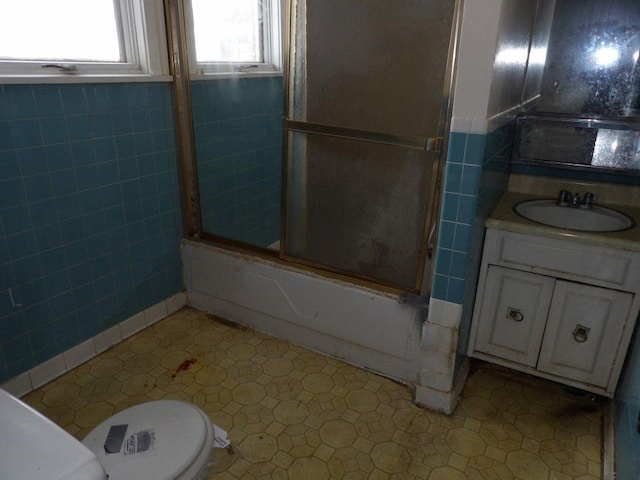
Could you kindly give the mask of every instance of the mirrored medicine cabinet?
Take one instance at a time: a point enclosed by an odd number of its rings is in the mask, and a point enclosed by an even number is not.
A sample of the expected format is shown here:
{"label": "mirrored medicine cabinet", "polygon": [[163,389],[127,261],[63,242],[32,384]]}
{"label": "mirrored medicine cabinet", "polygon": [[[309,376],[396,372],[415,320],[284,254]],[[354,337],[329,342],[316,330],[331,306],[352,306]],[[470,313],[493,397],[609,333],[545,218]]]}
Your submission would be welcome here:
{"label": "mirrored medicine cabinet", "polygon": [[523,92],[523,111],[517,118],[516,138],[512,160],[514,164],[546,166],[640,176],[640,2],[633,0],[540,0],[532,37]]}

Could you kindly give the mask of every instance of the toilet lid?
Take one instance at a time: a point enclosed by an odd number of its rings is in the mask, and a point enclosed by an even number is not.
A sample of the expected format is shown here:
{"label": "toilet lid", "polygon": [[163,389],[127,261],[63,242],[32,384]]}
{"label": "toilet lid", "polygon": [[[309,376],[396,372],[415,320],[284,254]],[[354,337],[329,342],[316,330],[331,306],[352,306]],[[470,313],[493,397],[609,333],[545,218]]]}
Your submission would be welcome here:
{"label": "toilet lid", "polygon": [[[82,442],[97,456],[108,475],[110,480],[129,480],[139,478],[152,478],[158,480],[173,480],[189,467],[200,453],[206,446],[209,419],[199,408],[185,402],[160,400],[141,404],[122,411],[103,422],[88,434]],[[111,427],[126,424],[126,432],[119,453],[106,453],[104,446]]]}

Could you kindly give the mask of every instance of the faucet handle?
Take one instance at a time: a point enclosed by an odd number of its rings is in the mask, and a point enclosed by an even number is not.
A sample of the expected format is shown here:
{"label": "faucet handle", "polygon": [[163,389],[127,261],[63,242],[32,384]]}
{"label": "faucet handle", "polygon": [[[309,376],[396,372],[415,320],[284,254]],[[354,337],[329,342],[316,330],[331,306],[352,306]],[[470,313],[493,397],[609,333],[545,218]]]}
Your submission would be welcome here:
{"label": "faucet handle", "polygon": [[586,208],[593,208],[593,203],[595,198],[596,198],[595,194],[591,193],[592,192],[588,192],[586,193],[585,193],[583,198],[582,201],[582,206]]}
{"label": "faucet handle", "polygon": [[559,196],[557,202],[557,204],[561,206],[565,206],[569,204],[570,192],[564,189],[559,192]]}

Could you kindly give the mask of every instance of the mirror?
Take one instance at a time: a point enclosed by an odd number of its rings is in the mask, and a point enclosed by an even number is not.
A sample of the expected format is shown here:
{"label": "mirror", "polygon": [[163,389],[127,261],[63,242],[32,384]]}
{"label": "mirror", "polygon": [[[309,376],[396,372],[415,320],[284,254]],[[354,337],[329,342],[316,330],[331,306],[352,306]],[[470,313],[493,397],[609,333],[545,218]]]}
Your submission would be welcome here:
{"label": "mirror", "polygon": [[526,111],[518,120],[516,162],[551,164],[558,166],[638,171],[640,167],[640,3],[636,0],[540,0],[537,19],[533,34],[523,95]]}

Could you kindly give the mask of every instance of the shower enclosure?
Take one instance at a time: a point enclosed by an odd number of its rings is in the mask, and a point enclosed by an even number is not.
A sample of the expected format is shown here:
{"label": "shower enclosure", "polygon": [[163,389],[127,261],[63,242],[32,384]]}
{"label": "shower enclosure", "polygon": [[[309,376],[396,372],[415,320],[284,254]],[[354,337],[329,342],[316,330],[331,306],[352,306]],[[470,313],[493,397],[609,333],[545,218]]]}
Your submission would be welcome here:
{"label": "shower enclosure", "polygon": [[[185,53],[188,35],[174,35],[174,51],[182,53],[184,77],[176,77],[177,93],[186,92],[188,107],[177,111],[185,114],[182,138],[187,228],[189,236],[227,245],[262,249],[283,261],[395,289],[427,293],[430,287],[430,250],[435,246],[444,150],[453,71],[452,64],[459,2],[443,0],[288,0],[285,10],[284,78],[243,70],[222,76],[206,75],[192,65],[190,73],[185,66],[194,60]],[[183,22],[181,28],[189,32],[191,21]],[[172,17],[180,20],[181,9]]]}
{"label": "shower enclosure", "polygon": [[298,0],[291,3],[290,18],[292,30],[287,78],[285,208],[282,255],[287,259],[409,290],[420,290],[426,258],[433,241],[439,194],[439,159],[446,116],[446,88],[452,24],[455,2],[443,0]]}

